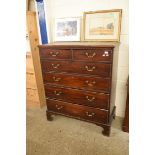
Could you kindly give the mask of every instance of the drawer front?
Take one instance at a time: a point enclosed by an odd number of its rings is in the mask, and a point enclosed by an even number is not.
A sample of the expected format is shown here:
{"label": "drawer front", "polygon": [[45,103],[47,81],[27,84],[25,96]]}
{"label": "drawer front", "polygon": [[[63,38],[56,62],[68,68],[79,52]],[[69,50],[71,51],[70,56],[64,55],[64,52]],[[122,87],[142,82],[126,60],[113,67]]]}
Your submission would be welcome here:
{"label": "drawer front", "polygon": [[95,109],[90,107],[78,105],[64,102],[60,101],[52,100],[47,99],[46,102],[47,102],[47,106],[48,110],[55,111],[53,112],[61,113],[66,115],[71,116],[78,118],[84,119],[85,120],[89,120],[95,122],[104,123],[108,123],[108,112],[107,110],[103,110]]}
{"label": "drawer front", "polygon": [[44,73],[43,76],[44,83],[51,83],[51,84],[67,86],[74,88],[82,88],[90,90],[98,90],[110,92],[111,80],[111,78],[92,77],[88,76],[84,76],[69,74],[53,73]]}
{"label": "drawer front", "polygon": [[105,63],[100,62],[100,63],[81,62],[71,61],[47,61],[43,60],[45,61],[41,61],[42,67],[43,72],[63,72],[74,73],[87,74],[94,75],[98,75],[106,77],[110,77],[111,75],[111,64]]}
{"label": "drawer front", "polygon": [[72,51],[70,50],[59,49],[61,50],[57,49],[54,49],[46,48],[44,49],[40,49],[40,56],[41,58],[56,59],[72,59]]}
{"label": "drawer front", "polygon": [[73,59],[78,60],[93,61],[106,61],[111,62],[112,60],[112,56],[113,52],[112,49],[89,49],[85,50],[81,49],[82,50],[73,50]]}
{"label": "drawer front", "polygon": [[109,94],[100,93],[84,91],[75,89],[65,88],[57,87],[53,86],[45,85],[45,89],[46,97],[49,98],[61,100],[66,102],[70,102],[72,103],[86,105],[92,107],[94,107],[102,109],[107,109],[109,108],[109,104],[110,96]]}

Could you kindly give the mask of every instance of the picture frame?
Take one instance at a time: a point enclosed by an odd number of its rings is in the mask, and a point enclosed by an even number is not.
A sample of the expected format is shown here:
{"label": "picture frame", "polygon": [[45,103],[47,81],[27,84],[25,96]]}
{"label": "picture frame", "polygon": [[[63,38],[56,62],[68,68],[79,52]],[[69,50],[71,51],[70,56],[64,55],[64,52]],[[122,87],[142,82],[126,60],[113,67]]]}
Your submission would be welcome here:
{"label": "picture frame", "polygon": [[122,9],[115,9],[113,10],[102,10],[96,11],[84,12],[83,17],[83,23],[84,37],[83,35],[84,41],[104,41],[119,42],[120,40],[121,23]]}
{"label": "picture frame", "polygon": [[54,41],[56,42],[61,41],[59,42],[63,41],[61,42],[68,41],[80,41],[81,35],[81,18],[79,17],[66,17],[64,18],[59,18],[55,19],[54,34]]}

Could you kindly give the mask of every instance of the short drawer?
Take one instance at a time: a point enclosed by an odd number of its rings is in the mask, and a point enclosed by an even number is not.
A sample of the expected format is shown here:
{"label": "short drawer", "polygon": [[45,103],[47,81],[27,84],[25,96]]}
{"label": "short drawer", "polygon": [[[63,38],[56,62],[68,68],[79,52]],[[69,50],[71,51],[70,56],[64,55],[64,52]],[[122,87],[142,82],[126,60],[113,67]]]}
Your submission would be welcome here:
{"label": "short drawer", "polygon": [[46,102],[47,102],[47,106],[48,110],[49,110],[66,115],[73,117],[80,118],[80,119],[89,120],[93,122],[106,123],[108,123],[108,111],[106,110],[95,109],[90,107],[79,105],[69,103],[60,101],[53,100],[47,99]]}
{"label": "short drawer", "polygon": [[59,49],[53,49],[47,48],[44,48],[40,49],[40,58],[53,59],[72,59],[72,51],[71,50]]}
{"label": "short drawer", "polygon": [[67,86],[74,88],[80,88],[90,90],[96,90],[110,92],[111,84],[111,78],[105,78],[94,76],[96,77],[88,76],[84,76],[71,74],[55,73],[44,73],[43,76],[44,83],[51,83],[51,84]]}
{"label": "short drawer", "polygon": [[106,61],[110,62],[112,61],[113,51],[112,49],[108,49],[104,48],[106,49],[88,49],[84,50],[84,49],[73,50],[73,59],[78,60],[93,61]]}
{"label": "short drawer", "polygon": [[45,85],[45,93],[47,98],[51,98],[61,100],[67,102],[71,102],[77,104],[86,105],[92,107],[94,107],[102,109],[109,109],[109,105],[110,95],[108,94],[94,92],[88,91],[84,91],[75,89],[67,88],[58,87],[49,85]]}
{"label": "short drawer", "polygon": [[98,75],[106,77],[110,77],[111,75],[111,64],[107,63],[99,62],[95,63],[87,62],[68,61],[57,61],[55,60],[51,61],[43,60],[42,62],[41,60],[42,68],[43,72],[61,72],[74,73],[87,74],[94,75]]}

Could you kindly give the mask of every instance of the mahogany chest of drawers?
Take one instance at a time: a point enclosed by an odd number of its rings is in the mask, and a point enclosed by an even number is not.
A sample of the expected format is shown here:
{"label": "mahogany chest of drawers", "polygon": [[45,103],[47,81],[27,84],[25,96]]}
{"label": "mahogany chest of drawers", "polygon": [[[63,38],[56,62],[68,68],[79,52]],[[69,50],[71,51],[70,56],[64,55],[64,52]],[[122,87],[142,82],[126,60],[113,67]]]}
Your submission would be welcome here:
{"label": "mahogany chest of drawers", "polygon": [[111,92],[112,70],[113,56],[113,52],[114,46],[107,46],[77,45],[52,45],[40,45],[39,48],[43,79],[45,91],[47,107],[47,111],[46,112],[47,116],[47,120],[52,121],[52,114],[58,114],[82,120],[94,123],[102,127],[103,127],[103,134],[108,136],[110,133],[111,123],[115,115],[115,108],[114,104],[110,102]]}

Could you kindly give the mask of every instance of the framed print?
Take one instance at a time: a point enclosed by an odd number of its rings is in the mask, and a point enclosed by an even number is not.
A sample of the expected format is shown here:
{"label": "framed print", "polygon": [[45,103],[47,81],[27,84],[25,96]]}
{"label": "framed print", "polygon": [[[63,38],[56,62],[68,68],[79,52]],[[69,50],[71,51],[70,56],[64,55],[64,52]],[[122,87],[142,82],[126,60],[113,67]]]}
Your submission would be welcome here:
{"label": "framed print", "polygon": [[120,39],[121,20],[122,10],[120,9],[116,9],[114,10],[105,10],[88,12],[84,12],[84,40],[87,41],[119,41]]}
{"label": "framed print", "polygon": [[77,17],[73,18],[61,18],[55,19],[55,24],[54,39],[56,41],[80,41],[80,17]]}

